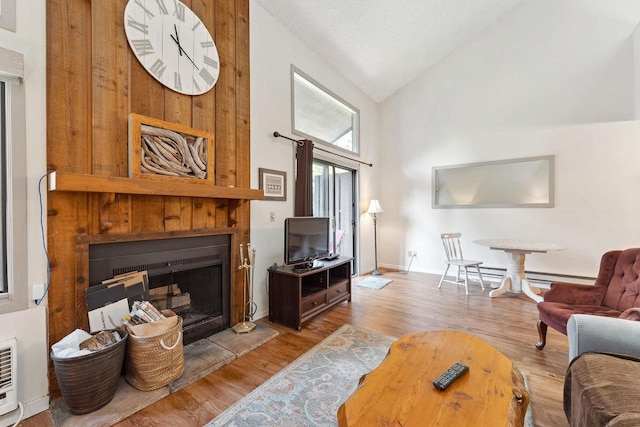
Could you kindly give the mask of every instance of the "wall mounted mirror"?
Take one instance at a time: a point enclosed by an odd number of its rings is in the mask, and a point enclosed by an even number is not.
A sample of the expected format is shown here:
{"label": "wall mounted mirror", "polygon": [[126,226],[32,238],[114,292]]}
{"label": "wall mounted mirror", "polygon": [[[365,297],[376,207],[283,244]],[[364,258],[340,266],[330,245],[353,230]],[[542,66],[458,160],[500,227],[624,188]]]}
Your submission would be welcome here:
{"label": "wall mounted mirror", "polygon": [[492,208],[541,207],[548,208],[554,206],[554,171],[555,155],[543,156],[436,167],[432,167],[432,208]]}

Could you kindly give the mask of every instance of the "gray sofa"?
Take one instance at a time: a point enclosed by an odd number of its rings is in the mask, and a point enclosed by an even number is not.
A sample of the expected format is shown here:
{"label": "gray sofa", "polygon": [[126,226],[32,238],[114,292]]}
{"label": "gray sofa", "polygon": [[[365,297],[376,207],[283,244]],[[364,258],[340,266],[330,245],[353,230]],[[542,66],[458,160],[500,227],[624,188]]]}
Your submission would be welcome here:
{"label": "gray sofa", "polygon": [[625,427],[640,426],[640,349],[640,322],[630,320],[581,314],[571,315],[567,325],[567,334],[569,341],[569,366],[566,373],[564,388],[564,410],[571,426],[587,427],[592,426]]}

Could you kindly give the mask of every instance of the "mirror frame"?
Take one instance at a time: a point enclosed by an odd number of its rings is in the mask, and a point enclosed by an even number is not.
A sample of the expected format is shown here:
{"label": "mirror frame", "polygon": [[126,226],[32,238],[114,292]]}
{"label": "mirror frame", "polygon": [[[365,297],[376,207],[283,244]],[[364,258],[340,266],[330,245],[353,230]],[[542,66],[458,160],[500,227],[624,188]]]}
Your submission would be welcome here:
{"label": "mirror frame", "polygon": [[[554,207],[555,169],[555,155],[501,160],[435,167],[432,168],[431,184],[432,200],[432,208],[439,209],[462,208],[549,208]],[[546,181],[547,191],[546,200],[542,202],[524,202],[518,199],[518,194],[513,194],[513,203],[507,203],[490,198],[491,194],[485,199],[468,203],[455,203],[443,204],[439,202],[438,197],[441,185],[440,178],[444,176],[445,172],[449,175],[454,172],[463,183],[451,191],[458,189],[462,191],[470,186],[482,185],[483,175],[492,174],[492,181],[499,180],[513,182],[514,176],[507,173],[505,166],[519,165],[517,167],[527,167],[527,163],[538,168],[534,163],[545,162],[547,166]],[[525,176],[513,185],[518,188],[539,184],[535,182],[527,182]],[[505,192],[501,190],[499,198],[504,199]],[[479,168],[483,169],[482,174],[475,173]],[[489,184],[485,178],[484,183]]]}

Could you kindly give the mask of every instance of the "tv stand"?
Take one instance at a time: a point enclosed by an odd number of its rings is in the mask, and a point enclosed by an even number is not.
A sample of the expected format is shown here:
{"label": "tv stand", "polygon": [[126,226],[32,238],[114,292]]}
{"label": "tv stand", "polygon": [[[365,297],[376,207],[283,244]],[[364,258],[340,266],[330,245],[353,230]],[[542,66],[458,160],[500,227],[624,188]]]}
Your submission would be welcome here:
{"label": "tv stand", "polygon": [[300,270],[291,266],[281,266],[274,270],[269,270],[269,318],[271,322],[285,325],[300,331],[302,324],[315,316],[344,301],[351,301],[351,264],[352,258],[342,257],[337,260],[331,261],[323,261],[320,266]]}

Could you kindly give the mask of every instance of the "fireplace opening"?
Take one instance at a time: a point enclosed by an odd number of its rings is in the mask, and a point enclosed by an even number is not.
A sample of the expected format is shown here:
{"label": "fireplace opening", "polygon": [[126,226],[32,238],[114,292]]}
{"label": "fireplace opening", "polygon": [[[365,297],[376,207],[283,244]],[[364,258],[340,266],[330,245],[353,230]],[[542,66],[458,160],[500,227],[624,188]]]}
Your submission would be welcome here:
{"label": "fireplace opening", "polygon": [[185,344],[207,337],[230,327],[230,235],[216,235],[136,241],[94,244],[89,245],[89,282],[91,287],[117,275],[135,271],[147,271],[149,278],[149,294],[151,302],[159,309],[169,308],[183,318],[183,338]]}

